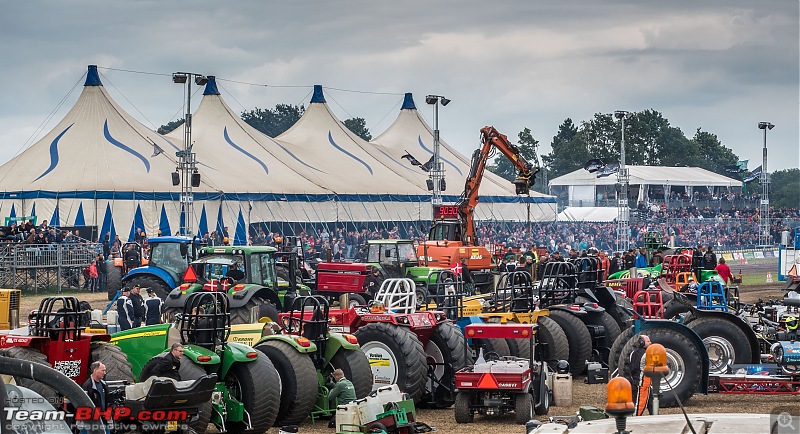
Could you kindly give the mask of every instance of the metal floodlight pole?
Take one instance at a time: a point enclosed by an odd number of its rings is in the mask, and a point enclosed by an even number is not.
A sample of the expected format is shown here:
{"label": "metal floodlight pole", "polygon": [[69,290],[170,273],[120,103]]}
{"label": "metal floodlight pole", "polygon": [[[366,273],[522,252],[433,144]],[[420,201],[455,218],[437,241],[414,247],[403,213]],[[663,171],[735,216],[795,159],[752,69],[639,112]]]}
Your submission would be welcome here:
{"label": "metal floodlight pole", "polygon": [[759,122],[758,128],[764,130],[763,139],[763,155],[762,168],[760,176],[760,180],[762,188],[762,194],[760,202],[759,237],[759,244],[763,246],[772,245],[773,241],[770,236],[769,190],[770,179],[767,168],[767,131],[773,129],[774,125],[768,122]]}
{"label": "metal floodlight pole", "polygon": [[629,119],[632,115],[629,111],[614,111],[614,117],[621,120],[621,139],[620,162],[618,173],[618,189],[619,187],[618,200],[617,237],[617,251],[626,251],[630,248],[629,227],[629,221],[630,209],[628,203],[628,190],[629,180],[628,171],[625,162],[625,119]]}
{"label": "metal floodlight pole", "polygon": [[207,82],[207,78],[203,74],[184,72],[177,72],[173,74],[173,82],[180,84],[186,83],[186,110],[184,126],[184,149],[175,153],[179,159],[179,163],[181,186],[181,192],[180,201],[183,211],[183,215],[181,219],[179,233],[182,235],[193,235],[193,230],[192,225],[194,221],[193,190],[192,179],[192,175],[196,170],[196,154],[191,151],[193,147],[191,134],[192,126],[191,101],[192,87],[193,82],[200,86]]}
{"label": "metal floodlight pole", "polygon": [[441,183],[444,176],[444,171],[440,163],[440,135],[438,121],[438,111],[440,100],[443,106],[449,104],[450,100],[440,95],[426,95],[426,102],[434,106],[434,129],[433,164],[430,170],[430,177],[433,183],[433,189],[431,202],[432,206],[442,205],[442,196]]}

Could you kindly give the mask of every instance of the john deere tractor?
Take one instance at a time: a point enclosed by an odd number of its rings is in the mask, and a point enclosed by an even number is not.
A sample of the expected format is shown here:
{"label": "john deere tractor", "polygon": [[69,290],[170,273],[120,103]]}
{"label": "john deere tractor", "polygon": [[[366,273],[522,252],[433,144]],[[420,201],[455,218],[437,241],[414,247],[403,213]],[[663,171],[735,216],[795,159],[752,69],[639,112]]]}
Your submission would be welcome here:
{"label": "john deere tractor", "polygon": [[[217,292],[227,294],[231,313],[231,324],[254,323],[265,317],[275,321],[280,311],[285,311],[290,303],[284,303],[284,297],[290,289],[289,283],[281,280],[277,277],[275,264],[277,249],[267,246],[217,246],[200,249],[198,260],[190,263],[183,276],[183,282],[171,291],[164,303],[166,316],[170,320],[175,314],[183,311],[186,298],[195,292]],[[300,286],[297,293],[308,295],[308,287]],[[293,291],[288,298],[294,296]]]}
{"label": "john deere tractor", "polygon": [[131,360],[134,374],[138,377],[145,364],[154,357],[169,351],[173,343],[180,342],[184,347],[184,356],[181,360],[180,373],[181,380],[194,380],[209,374],[216,374],[219,381],[210,401],[201,414],[205,417],[191,423],[191,427],[199,432],[204,432],[210,420],[221,432],[238,433],[263,433],[273,425],[278,415],[281,392],[281,380],[272,362],[253,348],[240,343],[229,342],[231,317],[229,309],[229,296],[221,292],[199,291],[186,296],[183,313],[177,315],[173,323],[140,327],[113,334],[111,339]]}

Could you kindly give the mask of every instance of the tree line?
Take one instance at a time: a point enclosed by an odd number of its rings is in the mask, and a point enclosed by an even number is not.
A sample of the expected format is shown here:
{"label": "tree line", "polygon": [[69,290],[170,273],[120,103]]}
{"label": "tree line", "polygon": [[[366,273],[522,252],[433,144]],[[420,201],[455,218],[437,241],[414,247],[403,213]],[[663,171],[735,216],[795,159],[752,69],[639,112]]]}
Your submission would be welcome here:
{"label": "tree line", "polygon": [[[670,124],[669,120],[656,110],[651,109],[633,113],[625,122],[625,153],[627,165],[699,167],[726,176],[742,180],[748,172],[730,173],[729,168],[738,164],[739,158],[732,150],[721,143],[716,134],[697,128],[691,138],[687,137],[681,129]],[[541,156],[541,170],[533,189],[547,194],[547,186],[545,182],[579,169],[590,159],[600,159],[607,163],[619,162],[622,137],[622,123],[615,120],[612,114],[596,113],[591,119],[576,125],[571,118],[566,118],[560,125],[551,143],[552,152]],[[304,105],[277,104],[273,109],[255,109],[241,112],[241,118],[254,128],[271,137],[276,137],[292,127],[301,117],[305,111]],[[789,169],[771,173],[770,203],[775,207],[797,207],[800,202],[800,191],[797,187],[800,176],[800,169]],[[528,127],[517,134],[517,145],[523,158],[539,166],[539,142]],[[504,156],[500,155],[486,168],[494,173],[510,181],[515,178],[515,168]],[[367,141],[373,140],[364,118],[354,117],[341,122],[354,134]],[[183,118],[158,128],[159,134],[165,134],[182,125]],[[745,184],[748,191],[760,191],[760,180],[756,179]]]}

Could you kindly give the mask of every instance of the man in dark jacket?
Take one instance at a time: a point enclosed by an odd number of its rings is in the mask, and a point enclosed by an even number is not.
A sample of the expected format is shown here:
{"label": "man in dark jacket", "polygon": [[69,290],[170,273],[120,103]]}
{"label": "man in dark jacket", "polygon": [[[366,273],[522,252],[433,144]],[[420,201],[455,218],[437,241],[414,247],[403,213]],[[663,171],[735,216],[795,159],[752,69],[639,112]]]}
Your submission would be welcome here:
{"label": "man in dark jacket", "polygon": [[704,254],[703,260],[704,262],[704,270],[714,270],[717,265],[717,259],[716,255],[713,251],[712,245],[708,245],[707,250]]}
{"label": "man in dark jacket", "polygon": [[148,298],[144,303],[145,309],[145,325],[153,325],[161,323],[161,317],[163,302],[158,296],[156,296],[153,288],[147,288]]}
{"label": "man in dark jacket", "polygon": [[132,301],[129,299],[130,291],[128,287],[123,287],[120,297],[118,297],[116,304],[118,315],[118,323],[120,327],[120,332],[132,328],[133,321],[135,317]]}
{"label": "man in dark jacket", "polygon": [[82,387],[86,392],[89,397],[98,409],[104,409],[110,404],[107,399],[108,386],[104,380],[106,373],[106,367],[102,362],[96,361],[90,365],[90,370],[91,372],[89,378],[83,383]]}
{"label": "man in dark jacket", "polygon": [[145,318],[145,311],[144,300],[140,293],[141,288],[137,285],[135,285],[132,290],[129,297],[130,297],[133,306],[134,316],[132,323],[132,328],[140,327]]}
{"label": "man in dark jacket", "polygon": [[183,346],[179,343],[174,343],[171,347],[170,352],[155,357],[146,363],[141,372],[140,377],[140,381],[144,381],[151,377],[164,377],[173,379],[177,381],[181,381],[179,370],[181,364],[180,360],[183,356],[184,351]]}
{"label": "man in dark jacket", "polygon": [[374,267],[371,274],[366,277],[364,283],[364,288],[370,295],[374,299],[381,285],[383,280],[380,269],[376,267]]}

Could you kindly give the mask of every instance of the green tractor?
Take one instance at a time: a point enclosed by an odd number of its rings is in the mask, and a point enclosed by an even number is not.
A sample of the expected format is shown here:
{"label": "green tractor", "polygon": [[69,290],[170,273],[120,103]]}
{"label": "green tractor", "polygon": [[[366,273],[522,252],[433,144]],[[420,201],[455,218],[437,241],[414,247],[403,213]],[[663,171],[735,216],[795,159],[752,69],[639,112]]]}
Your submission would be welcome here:
{"label": "green tractor", "polygon": [[185,312],[177,316],[174,323],[162,324],[140,327],[113,334],[110,341],[119,347],[128,357],[132,365],[134,374],[138,379],[145,364],[153,358],[169,351],[173,343],[179,342],[184,345],[184,356],[181,360],[180,371],[181,380],[194,380],[209,374],[216,374],[219,379],[211,399],[200,412],[201,416],[191,422],[190,428],[204,433],[210,420],[221,432],[236,433],[263,433],[274,424],[278,414],[281,392],[281,380],[272,362],[251,347],[235,342],[228,342],[231,317],[229,309],[229,297],[220,292],[208,292],[200,291],[188,295],[185,299]]}
{"label": "green tractor", "polygon": [[[285,303],[284,299],[288,291],[295,291],[288,282],[280,280],[277,276],[275,268],[277,249],[267,246],[214,246],[201,249],[197,260],[191,263],[184,274],[182,283],[171,291],[164,303],[165,313],[169,321],[178,313],[183,312],[186,298],[195,292],[220,292],[228,295],[232,324],[245,324],[258,322],[262,318],[277,320],[278,313],[285,310],[291,302]],[[308,288],[300,285],[297,290],[302,295],[308,295]],[[289,296],[290,300],[295,293]]]}
{"label": "green tractor", "polygon": [[[331,378],[334,369],[342,369],[346,378],[352,381],[358,399],[366,397],[373,389],[373,378],[369,360],[358,344],[358,339],[354,335],[329,332],[329,305],[323,296],[299,296],[293,300],[290,312],[280,315],[280,333],[268,334],[260,339],[253,347],[271,360],[280,374],[282,385],[279,416],[276,424],[291,425],[300,423],[308,416],[332,416],[336,411],[336,405],[329,405],[329,390],[333,386]],[[233,327],[238,331],[241,325]]]}
{"label": "green tractor", "polygon": [[384,239],[380,240],[368,240],[367,245],[367,253],[366,262],[380,269],[383,278],[410,278],[416,284],[416,297],[418,306],[425,305],[430,297],[427,287],[435,281],[431,277],[432,267],[420,266],[418,260],[415,246],[411,240],[391,239]]}

